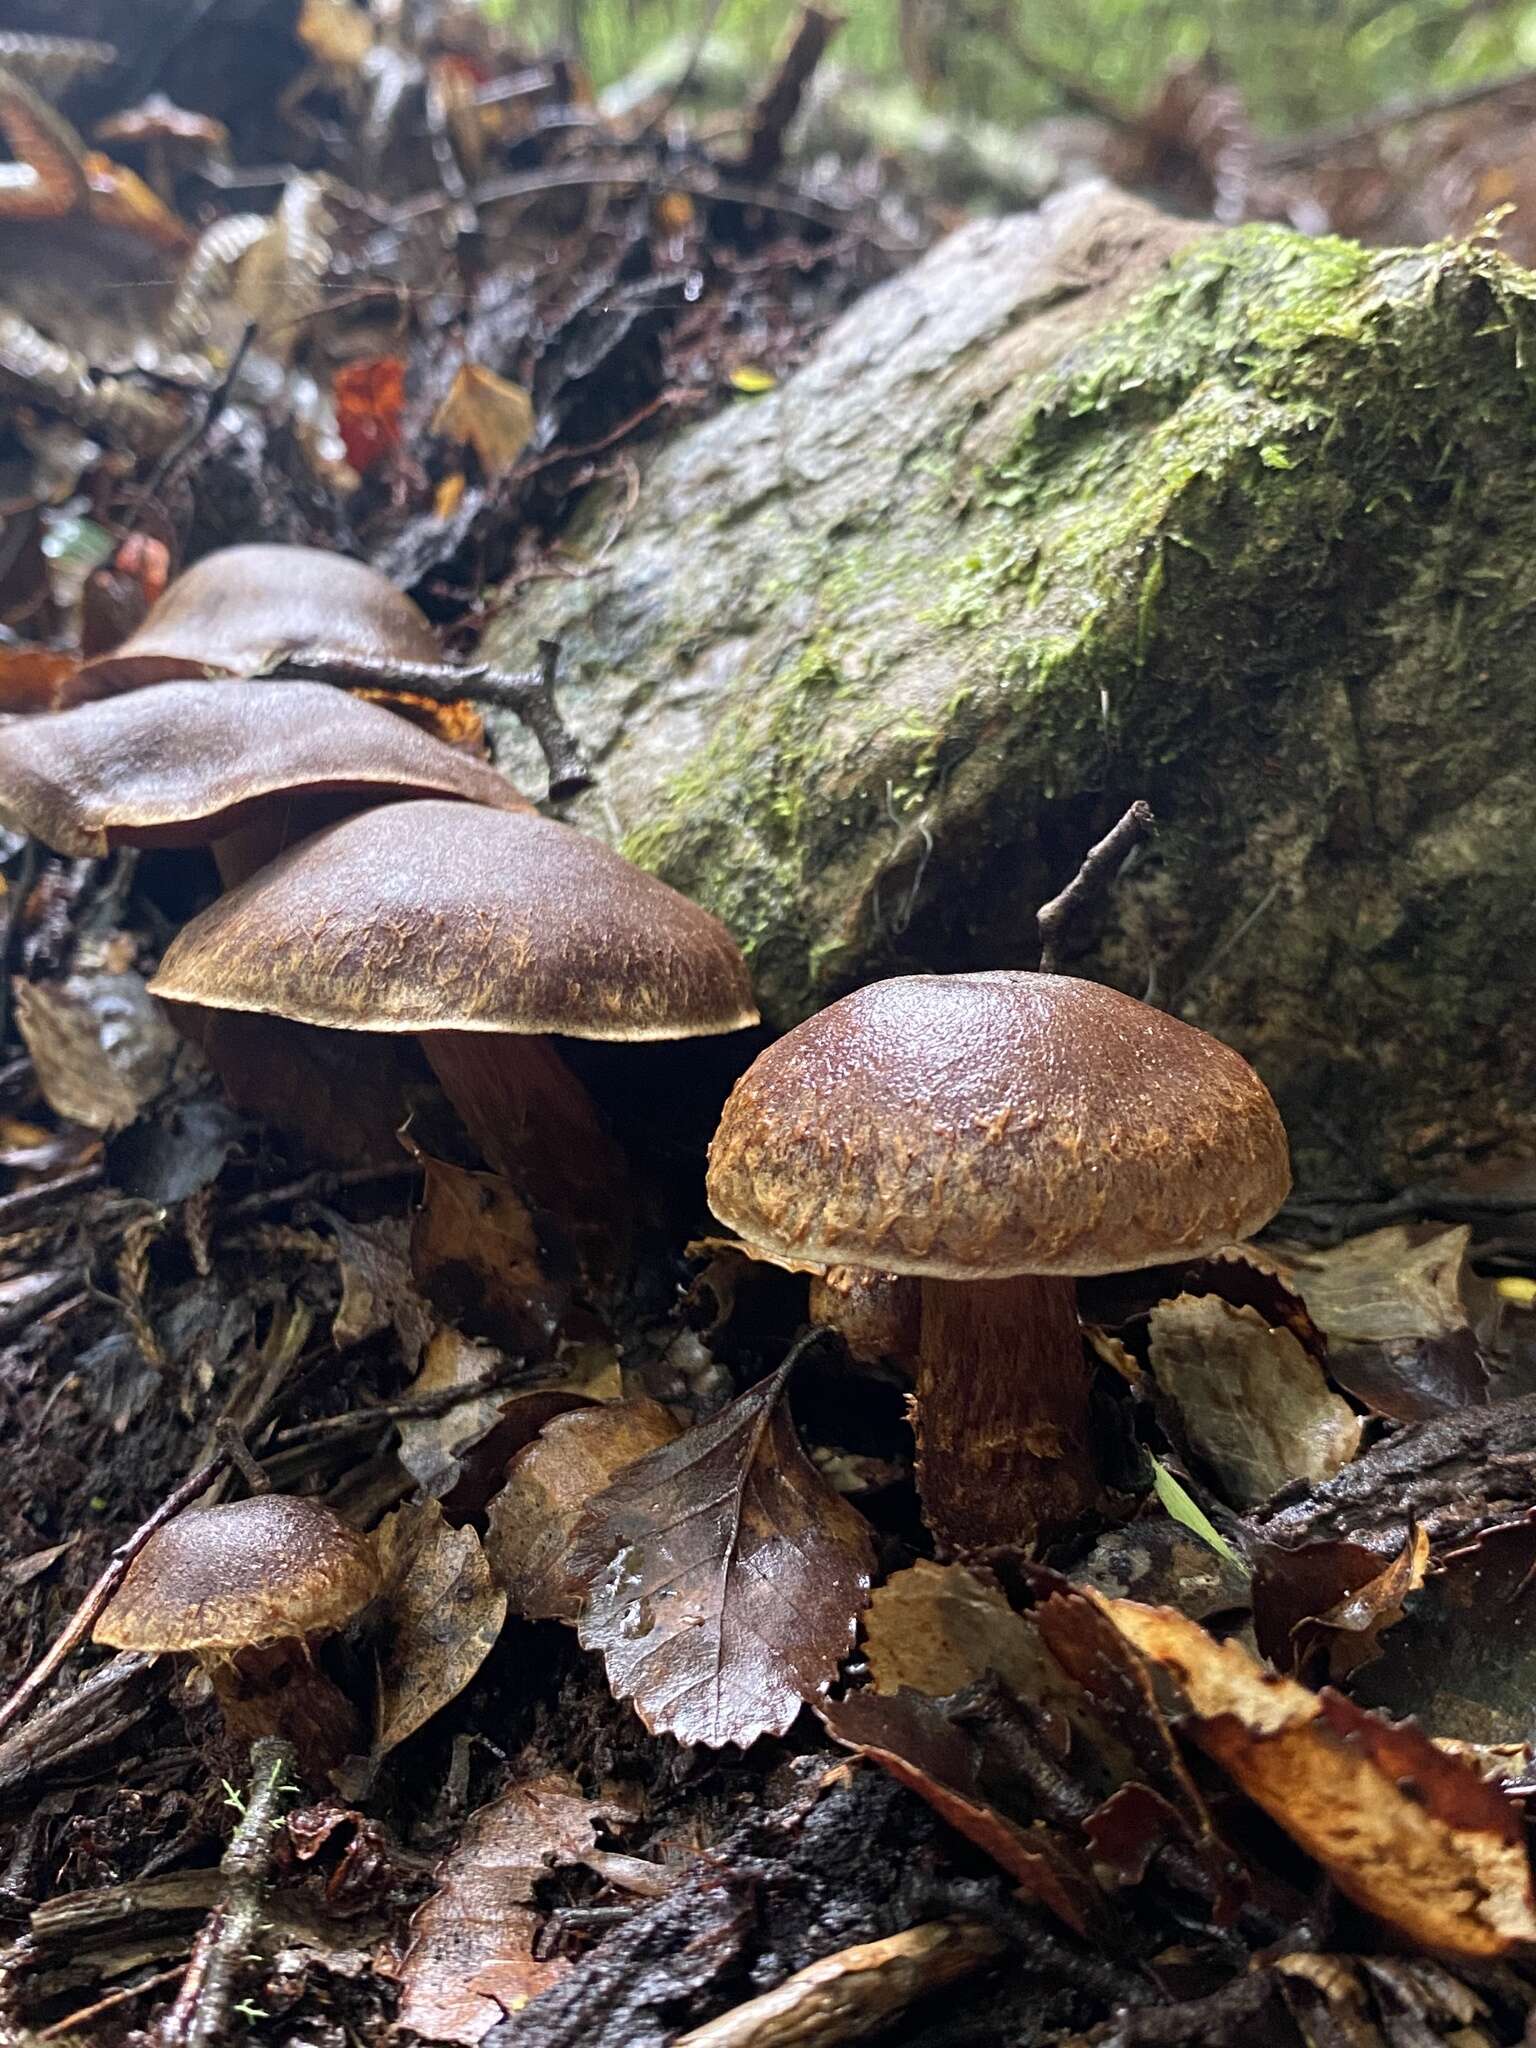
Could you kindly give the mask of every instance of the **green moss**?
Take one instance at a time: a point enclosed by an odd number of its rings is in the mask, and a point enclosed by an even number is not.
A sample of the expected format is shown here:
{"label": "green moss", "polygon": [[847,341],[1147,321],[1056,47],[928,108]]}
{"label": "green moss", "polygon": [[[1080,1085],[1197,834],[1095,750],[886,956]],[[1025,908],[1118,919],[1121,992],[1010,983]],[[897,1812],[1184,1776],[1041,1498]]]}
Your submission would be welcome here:
{"label": "green moss", "polygon": [[[1260,225],[1209,238],[1180,254],[1118,315],[1006,398],[1012,423],[1000,457],[979,468],[949,453],[936,489],[932,453],[962,445],[959,422],[938,418],[927,456],[906,464],[905,499],[881,525],[868,512],[825,532],[774,527],[761,549],[773,599],[753,615],[796,618],[800,651],[771,661],[754,649],[699,757],[673,778],[624,850],[713,907],[745,945],[772,1013],[788,1018],[881,960],[886,870],[909,872],[917,821],[945,815],[944,856],[979,862],[1022,842],[1043,801],[1119,782],[1131,758],[1136,788],[1155,780],[1210,862],[1237,859],[1250,818],[1265,808],[1266,737],[1298,690],[1329,704],[1401,654],[1392,632],[1411,631],[1447,677],[1463,677],[1532,600],[1481,560],[1480,530],[1526,534],[1512,560],[1536,559],[1536,511],[1527,482],[1535,456],[1536,282],[1483,246],[1384,254]],[[1202,770],[1213,755],[1240,766],[1220,788]],[[1406,595],[1433,558],[1430,597],[1409,607]],[[1480,477],[1476,520],[1461,502],[1468,474]],[[1385,793],[1375,793],[1375,830],[1390,823]],[[1347,776],[1339,755],[1319,764],[1320,776]]]}

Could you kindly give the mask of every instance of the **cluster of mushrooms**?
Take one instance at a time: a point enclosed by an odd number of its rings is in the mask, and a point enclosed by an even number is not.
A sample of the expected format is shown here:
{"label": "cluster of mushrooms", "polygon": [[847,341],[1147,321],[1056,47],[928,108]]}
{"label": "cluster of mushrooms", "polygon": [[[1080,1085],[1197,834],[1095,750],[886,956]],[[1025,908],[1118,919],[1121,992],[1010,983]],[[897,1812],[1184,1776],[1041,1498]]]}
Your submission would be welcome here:
{"label": "cluster of mushrooms", "polygon": [[[290,649],[323,641],[354,670],[439,660],[426,618],[371,570],[309,549],[225,550],[181,577],[125,645],[82,671],[95,700],[0,728],[0,815],[62,853],[88,856],[121,846],[212,846],[226,890],[178,933],[150,986],[203,1044],[207,1019],[240,1015],[317,1033],[413,1036],[484,1160],[572,1230],[624,1172],[604,1119],[551,1039],[663,1040],[737,1031],[758,1021],[743,956],[715,918],[582,832],[542,816],[493,769],[373,701],[271,671]],[[1001,972],[902,977],[858,989],[764,1050],[732,1090],[709,1153],[708,1202],[751,1254],[816,1273],[819,1313],[855,1335],[872,1312],[875,1348],[900,1354],[912,1374],[924,1516],[942,1554],[1039,1544],[1103,1507],[1075,1279],[1199,1257],[1253,1233],[1272,1217],[1290,1186],[1285,1132],[1267,1090],[1239,1055],[1207,1035],[1117,991],[1061,974]],[[371,1544],[316,1501],[266,1495],[182,1513],[146,1544],[95,1629],[99,1640],[125,1648],[193,1653],[207,1664],[232,1734],[288,1733],[316,1762],[341,1759],[359,1737],[351,1704],[315,1659],[314,1645],[361,1614],[381,1590]]]}

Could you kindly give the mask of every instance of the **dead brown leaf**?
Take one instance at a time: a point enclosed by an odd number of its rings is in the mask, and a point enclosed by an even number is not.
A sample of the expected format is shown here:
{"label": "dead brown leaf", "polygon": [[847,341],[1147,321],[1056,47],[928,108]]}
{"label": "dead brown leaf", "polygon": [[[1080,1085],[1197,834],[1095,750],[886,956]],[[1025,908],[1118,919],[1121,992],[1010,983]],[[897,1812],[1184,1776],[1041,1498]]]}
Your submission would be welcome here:
{"label": "dead brown leaf", "polygon": [[1442,1753],[1417,1727],[1382,1720],[1333,1693],[1317,1693],[1267,1671],[1235,1642],[1218,1643],[1196,1624],[1171,1610],[1106,1599],[1102,1608],[1126,1641],[1172,1680],[1189,1708],[1188,1732],[1254,1802],[1325,1867],[1342,1891],[1397,1932],[1434,1951],[1467,1956],[1499,1956],[1536,1939],[1536,1897],[1517,1807],[1467,1763]]}
{"label": "dead brown leaf", "polygon": [[1348,1463],[1359,1448],[1362,1423],[1345,1401],[1330,1390],[1321,1369],[1290,1330],[1269,1325],[1254,1306],[1237,1307],[1214,1295],[1184,1294],[1151,1310],[1149,1338],[1150,1365],[1161,1397],[1175,1410],[1178,1432],[1234,1507],[1255,1506],[1293,1478],[1321,1482]]}
{"label": "dead brown leaf", "polygon": [[1380,1636],[1402,1619],[1405,1599],[1423,1583],[1429,1557],[1428,1532],[1414,1528],[1396,1555],[1389,1558],[1363,1545],[1340,1540],[1286,1548],[1265,1546],[1259,1553],[1252,1588],[1255,1639],[1261,1652],[1282,1672],[1312,1682],[1337,1682],[1381,1653]]}
{"label": "dead brown leaf", "polygon": [[27,714],[52,711],[63,707],[71,701],[70,686],[80,667],[78,656],[33,645],[0,646],[0,712]]}
{"label": "dead brown leaf", "polygon": [[939,1698],[957,1692],[991,1669],[1020,1697],[1036,1700],[1056,1670],[1032,1625],[1012,1608],[997,1585],[969,1566],[921,1560],[895,1573],[871,1595],[863,1626],[864,1649],[875,1691],[889,1696],[905,1688]]}
{"label": "dead brown leaf", "polygon": [[402,1507],[383,1520],[375,1537],[385,1589],[379,1636],[383,1649],[374,1738],[374,1760],[381,1758],[418,1730],[469,1684],[495,1643],[506,1616],[506,1596],[495,1584],[478,1536],[471,1527],[451,1528],[436,1500]]}
{"label": "dead brown leaf", "polygon": [[497,481],[514,467],[532,435],[535,419],[533,406],[527,392],[478,363],[462,363],[451,387],[432,419],[432,431],[445,439],[472,448],[488,481]]}
{"label": "dead brown leaf", "polygon": [[469,1335],[486,1338],[514,1354],[541,1355],[549,1350],[564,1307],[564,1296],[545,1275],[531,1213],[510,1183],[495,1173],[470,1171],[412,1149],[425,1174],[422,1201],[411,1226],[410,1257],[416,1280],[433,1304]]}
{"label": "dead brown leaf", "polygon": [[430,2039],[474,2048],[507,2011],[514,2013],[571,1967],[567,1961],[535,1959],[533,1945],[540,1918],[533,1905],[538,1881],[550,1868],[582,1862],[600,1827],[621,1825],[635,1815],[618,1801],[587,1801],[570,1778],[553,1774],[519,1783],[470,1816],[458,1846],[437,1870],[438,1890],[415,1915],[401,1970],[400,2027]]}
{"label": "dead brown leaf", "polygon": [[714,1747],[786,1731],[802,1704],[822,1697],[851,1645],[875,1565],[868,1525],[830,1487],[803,1454],[783,1397],[794,1353],[779,1371],[681,1438],[643,1456],[592,1502],[572,1538],[571,1563],[589,1589],[579,1632],[583,1647],[602,1650],[614,1694],[632,1700],[648,1728]]}
{"label": "dead brown leaf", "polygon": [[331,1331],[336,1346],[343,1350],[393,1326],[398,1337],[405,1367],[413,1371],[429,1336],[433,1320],[416,1287],[407,1256],[408,1224],[391,1216],[367,1223],[355,1223],[332,1211],[318,1208],[316,1212],[337,1239],[343,1293]]}
{"label": "dead brown leaf", "polygon": [[177,1035],[135,971],[78,971],[62,982],[33,982],[17,976],[12,983],[17,1026],[32,1058],[38,1086],[52,1109],[60,1116],[97,1132],[114,1132],[131,1124],[168,1084],[179,1047]]}
{"label": "dead brown leaf", "polygon": [[590,1502],[625,1468],[642,1456],[676,1440],[682,1428],[660,1403],[643,1398],[574,1410],[545,1420],[535,1439],[513,1458],[504,1487],[489,1504],[487,1549],[495,1579],[506,1590],[513,1611],[529,1619],[578,1620],[586,1582],[574,1572],[568,1554],[572,1533]]}
{"label": "dead brown leaf", "polygon": [[1330,1370],[1339,1384],[1377,1413],[1402,1421],[1414,1421],[1488,1402],[1489,1373],[1483,1356],[1495,1338],[1500,1305],[1494,1290],[1472,1273],[1466,1259],[1471,1233],[1467,1226],[1393,1225],[1294,1260],[1291,1277],[1327,1338]]}

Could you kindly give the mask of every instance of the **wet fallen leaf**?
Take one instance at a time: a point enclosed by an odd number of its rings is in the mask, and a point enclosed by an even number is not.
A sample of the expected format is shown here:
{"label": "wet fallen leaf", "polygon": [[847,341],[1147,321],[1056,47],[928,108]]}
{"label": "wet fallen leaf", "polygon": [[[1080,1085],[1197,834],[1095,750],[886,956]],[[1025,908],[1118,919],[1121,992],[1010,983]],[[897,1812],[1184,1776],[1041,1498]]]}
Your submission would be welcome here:
{"label": "wet fallen leaf", "polygon": [[450,389],[434,415],[431,430],[441,437],[473,450],[488,481],[495,481],[512,470],[532,435],[535,419],[532,402],[524,389],[477,363],[461,364]]}
{"label": "wet fallen leaf", "polygon": [[1403,1621],[1380,1646],[1380,1658],[1357,1676],[1350,1690],[1358,1701],[1398,1715],[1412,1714],[1431,1736],[1489,1745],[1528,1742],[1536,1723],[1536,1516],[1488,1530],[1471,1543],[1440,1555],[1432,1572],[1407,1597]]}
{"label": "wet fallen leaf", "polygon": [[1161,1397],[1172,1406],[1182,1438],[1205,1465],[1228,1500],[1239,1508],[1255,1505],[1292,1479],[1325,1480],[1351,1459],[1359,1446],[1362,1424],[1346,1402],[1330,1390],[1320,1369],[1290,1330],[1270,1326],[1253,1306],[1235,1307],[1218,1296],[1185,1294],[1152,1310],[1149,1337],[1150,1365]]}
{"label": "wet fallen leaf", "polygon": [[513,1611],[529,1619],[577,1620],[586,1592],[586,1581],[573,1567],[568,1553],[572,1534],[590,1502],[635,1460],[677,1440],[682,1429],[666,1408],[648,1398],[574,1410],[545,1421],[535,1439],[514,1456],[503,1487],[490,1504],[487,1550],[497,1583],[506,1589]]}
{"label": "wet fallen leaf", "polygon": [[380,356],[347,363],[335,372],[332,383],[337,425],[351,467],[361,475],[399,448],[404,400],[404,362],[397,356]]}
{"label": "wet fallen leaf", "polygon": [[1387,1557],[1365,1546],[1345,1541],[1310,1544],[1288,1549],[1268,1546],[1260,1552],[1253,1583],[1254,1630],[1259,1650],[1282,1672],[1311,1682],[1337,1682],[1381,1653],[1380,1636],[1403,1618],[1404,1602],[1423,1582],[1429,1556],[1428,1533],[1415,1527],[1395,1556]]}
{"label": "wet fallen leaf", "polygon": [[891,1695],[861,1692],[817,1710],[835,1740],[878,1765],[918,1795],[963,1836],[994,1859],[1024,1891],[1077,1933],[1087,1933],[1096,1913],[1095,1890],[1084,1854],[1059,1830],[1042,1823],[1017,1821],[998,1810],[983,1790],[980,1746],[968,1729],[957,1724],[947,1703],[907,1690]]}
{"label": "wet fallen leaf", "polygon": [[804,1455],[782,1397],[794,1354],[783,1368],[679,1439],[640,1458],[594,1500],[572,1539],[571,1563],[589,1589],[579,1631],[584,1648],[602,1650],[614,1695],[631,1700],[650,1729],[714,1747],[786,1731],[802,1704],[823,1695],[851,1643],[873,1572],[874,1548],[867,1524],[824,1481]]}
{"label": "wet fallen leaf", "polygon": [[1536,1938],[1536,1897],[1518,1809],[1466,1762],[1442,1753],[1417,1727],[1386,1722],[1333,1693],[1317,1693],[1265,1670],[1236,1642],[1219,1643],[1183,1615],[1130,1602],[1105,1600],[1102,1609],[1128,1643],[1173,1682],[1189,1708],[1186,1730],[1252,1800],[1326,1868],[1342,1892],[1399,1933],[1435,1951],[1468,1956],[1498,1956]]}
{"label": "wet fallen leaf", "polygon": [[421,1204],[413,1220],[410,1245],[412,1268],[421,1289],[467,1335],[486,1338],[515,1354],[547,1352],[560,1321],[565,1295],[545,1276],[531,1213],[511,1184],[495,1173],[469,1171],[411,1148],[425,1173]]}
{"label": "wet fallen leaf", "polygon": [[520,1783],[470,1816],[456,1850],[437,1868],[437,1891],[415,1915],[401,1970],[402,1992],[397,2025],[426,2038],[474,2048],[491,2028],[554,1982],[571,1966],[567,1960],[536,1960],[532,1947],[541,1916],[533,1907],[538,1882],[550,1868],[577,1863],[592,1849],[598,1828],[618,1826],[634,1818],[633,1810],[616,1801],[588,1801],[572,1779],[553,1774]]}
{"label": "wet fallen leaf", "polygon": [[470,1682],[497,1639],[506,1616],[506,1596],[492,1581],[490,1568],[474,1529],[449,1527],[436,1500],[404,1506],[385,1518],[375,1536],[385,1588],[378,1636],[383,1646],[374,1740],[374,1759],[381,1758],[422,1727]]}
{"label": "wet fallen leaf", "polygon": [[80,970],[63,982],[34,982],[18,977],[12,983],[17,1026],[32,1058],[38,1086],[47,1102],[60,1116],[98,1132],[112,1132],[130,1125],[167,1085],[178,1053],[179,1039],[137,973]]}
{"label": "wet fallen leaf", "polygon": [[1499,1304],[1495,1288],[1473,1275],[1467,1262],[1470,1228],[1393,1225],[1295,1260],[1291,1277],[1327,1338],[1330,1370],[1338,1383],[1376,1412],[1399,1421],[1416,1421],[1488,1401],[1489,1374],[1484,1357],[1496,1334]]}

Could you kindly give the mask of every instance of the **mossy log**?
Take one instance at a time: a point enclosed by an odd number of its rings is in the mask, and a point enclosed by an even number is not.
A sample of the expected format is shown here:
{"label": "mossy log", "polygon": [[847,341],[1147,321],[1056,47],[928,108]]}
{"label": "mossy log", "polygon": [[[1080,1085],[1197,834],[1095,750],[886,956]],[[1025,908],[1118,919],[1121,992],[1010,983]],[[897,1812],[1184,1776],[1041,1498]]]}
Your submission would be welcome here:
{"label": "mossy log", "polygon": [[568,541],[571,578],[523,587],[497,618],[490,651],[522,661],[538,633],[565,643],[565,707],[602,769],[583,819],[723,917],[749,952],[767,1019],[782,1027],[859,981],[891,971],[1034,963],[1034,911],[1130,798],[1150,799],[1162,828],[1096,928],[1072,934],[1073,966],[1173,1008],[1245,1049],[1281,1098],[1305,1181],[1333,1187],[1447,1174],[1470,1159],[1528,1154],[1536,1140],[1536,641],[1536,281],[1485,243],[1386,253],[1261,225],[1215,233],[1097,187],[1025,216],[967,226],[846,315],[796,377],[664,443],[638,483],[594,491]]}

